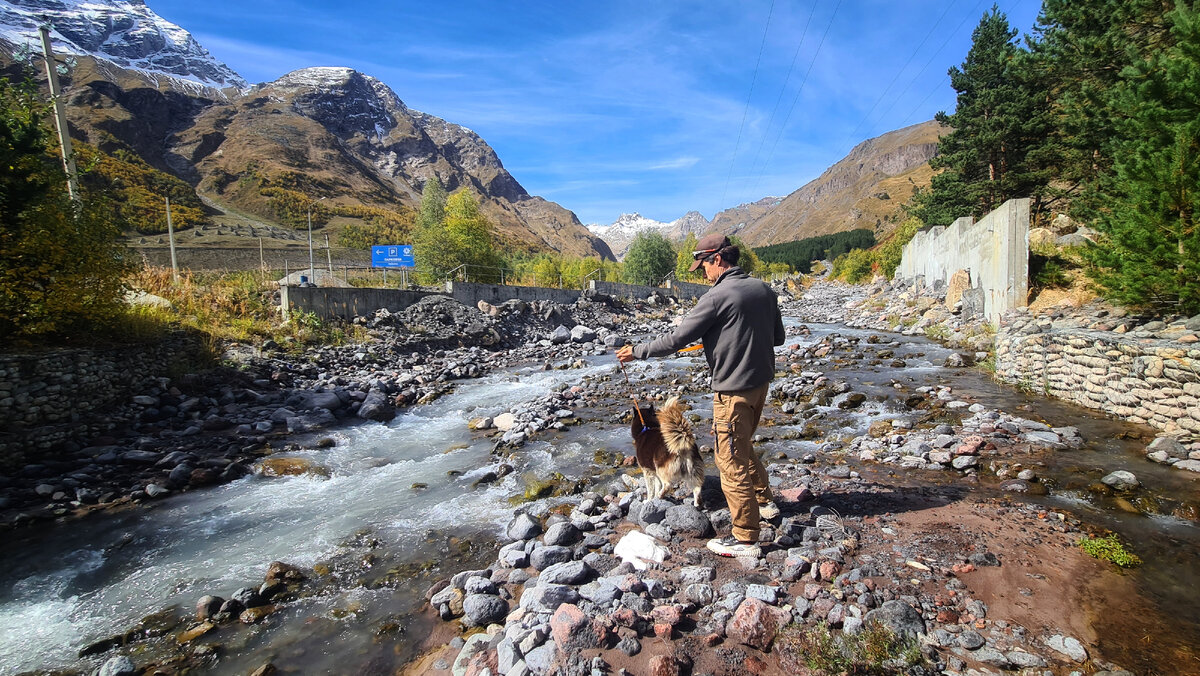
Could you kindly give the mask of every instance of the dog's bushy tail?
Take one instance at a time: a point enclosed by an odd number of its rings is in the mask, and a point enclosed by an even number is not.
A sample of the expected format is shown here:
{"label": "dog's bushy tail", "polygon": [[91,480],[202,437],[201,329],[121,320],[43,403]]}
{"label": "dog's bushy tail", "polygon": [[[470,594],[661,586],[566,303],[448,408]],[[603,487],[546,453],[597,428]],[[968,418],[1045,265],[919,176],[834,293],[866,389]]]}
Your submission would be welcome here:
{"label": "dog's bushy tail", "polygon": [[683,416],[687,406],[677,396],[669,398],[666,403],[657,413],[662,435],[668,449],[677,454],[685,451],[695,445],[695,441],[690,422]]}

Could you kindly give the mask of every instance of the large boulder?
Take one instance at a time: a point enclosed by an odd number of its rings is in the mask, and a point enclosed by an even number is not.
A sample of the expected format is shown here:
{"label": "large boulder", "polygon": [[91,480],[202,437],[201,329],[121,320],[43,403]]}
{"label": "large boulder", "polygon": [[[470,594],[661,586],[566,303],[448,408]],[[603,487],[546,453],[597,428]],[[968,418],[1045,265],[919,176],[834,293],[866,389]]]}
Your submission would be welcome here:
{"label": "large boulder", "polygon": [[864,618],[867,623],[874,621],[878,622],[900,637],[916,638],[920,634],[926,633],[926,626],[919,612],[907,603],[899,600],[892,600],[883,603],[879,608],[869,611]]}

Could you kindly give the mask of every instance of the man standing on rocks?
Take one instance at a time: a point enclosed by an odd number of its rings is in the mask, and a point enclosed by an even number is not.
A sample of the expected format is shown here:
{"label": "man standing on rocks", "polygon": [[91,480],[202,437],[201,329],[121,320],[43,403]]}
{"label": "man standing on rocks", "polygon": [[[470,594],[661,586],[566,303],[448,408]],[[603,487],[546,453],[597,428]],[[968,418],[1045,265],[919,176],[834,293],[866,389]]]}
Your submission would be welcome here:
{"label": "man standing on rocks", "polygon": [[622,346],[616,354],[619,362],[666,356],[697,340],[702,341],[714,391],[713,426],[716,449],[714,454],[723,491],[732,515],[732,535],[709,540],[708,549],[722,556],[759,556],[760,518],[771,519],[780,513],[773,501],[765,469],[753,448],[752,440],[763,411],[770,382],[775,374],[774,347],[784,344],[785,334],[777,297],[765,283],[751,277],[737,265],[741,253],[724,235],[714,234],[699,240],[690,271],[703,267],[704,275],[713,285],[673,332],[645,344]]}

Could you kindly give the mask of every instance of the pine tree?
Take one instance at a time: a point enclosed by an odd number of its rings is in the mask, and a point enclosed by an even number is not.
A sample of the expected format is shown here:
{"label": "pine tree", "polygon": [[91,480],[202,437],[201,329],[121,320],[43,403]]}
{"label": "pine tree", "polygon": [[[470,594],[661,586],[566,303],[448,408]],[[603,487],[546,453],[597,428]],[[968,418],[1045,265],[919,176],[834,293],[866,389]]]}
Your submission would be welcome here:
{"label": "pine tree", "polygon": [[1052,102],[1053,119],[1039,149],[1040,158],[1054,170],[1054,192],[1070,201],[1069,212],[1078,219],[1091,220],[1102,211],[1105,182],[1111,177],[1120,116],[1112,109],[1112,90],[1121,82],[1123,69],[1146,58],[1170,39],[1164,14],[1173,6],[1160,0],[1096,0],[1082,3],[1075,0],[1044,0],[1034,36],[1028,41],[1032,56],[1029,65]]}
{"label": "pine tree", "polygon": [[1106,237],[1092,253],[1097,279],[1110,297],[1126,305],[1191,314],[1200,312],[1200,229],[1196,223],[1200,209],[1200,13],[1181,4],[1166,17],[1174,44],[1123,70],[1120,81],[1110,89],[1109,109],[1113,111],[1118,140],[1113,146],[1113,180],[1100,193],[1106,208],[1097,224]]}
{"label": "pine tree", "polygon": [[1016,31],[1010,29],[1006,16],[993,6],[973,32],[973,43],[961,67],[952,67],[949,72],[952,86],[958,94],[955,113],[938,112],[936,119],[954,130],[940,138],[938,154],[930,162],[932,168],[945,170],[933,177],[931,190],[918,196],[916,213],[926,223],[944,224],[962,216],[980,217],[1010,198],[1032,196],[1039,201],[1049,180],[1044,168],[1029,156],[1046,133],[1048,100],[1045,93],[1040,91],[1032,71],[1023,67],[1022,52],[1015,42]]}

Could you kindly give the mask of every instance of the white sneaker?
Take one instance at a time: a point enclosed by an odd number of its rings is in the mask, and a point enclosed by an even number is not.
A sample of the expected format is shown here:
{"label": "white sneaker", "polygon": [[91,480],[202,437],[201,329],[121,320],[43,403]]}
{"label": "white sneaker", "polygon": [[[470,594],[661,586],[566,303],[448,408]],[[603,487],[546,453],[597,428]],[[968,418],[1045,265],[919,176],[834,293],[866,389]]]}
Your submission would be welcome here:
{"label": "white sneaker", "polygon": [[770,520],[774,519],[780,515],[780,510],[775,502],[771,501],[763,504],[759,504],[760,519],[766,520]]}
{"label": "white sneaker", "polygon": [[752,557],[757,558],[761,556],[761,548],[755,543],[747,543],[739,541],[731,535],[725,537],[710,539],[707,544],[708,549],[720,556],[733,557]]}

